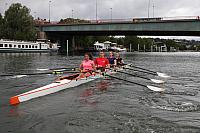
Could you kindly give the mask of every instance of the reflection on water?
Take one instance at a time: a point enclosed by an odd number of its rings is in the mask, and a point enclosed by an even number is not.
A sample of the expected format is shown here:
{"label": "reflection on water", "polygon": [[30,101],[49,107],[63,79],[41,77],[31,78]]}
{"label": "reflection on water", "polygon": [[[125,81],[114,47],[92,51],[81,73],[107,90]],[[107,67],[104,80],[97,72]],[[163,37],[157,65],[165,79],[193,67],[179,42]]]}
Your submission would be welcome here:
{"label": "reflection on water", "polygon": [[93,98],[93,96],[99,93],[103,93],[105,92],[106,94],[106,90],[107,90],[109,86],[109,82],[104,80],[101,81],[96,83],[95,86],[88,88],[83,91],[80,96],[80,101],[82,104],[95,105],[96,105],[98,101]]}
{"label": "reflection on water", "polygon": [[103,81],[99,83],[96,84],[96,86],[101,92],[102,90],[102,92],[107,90],[109,86],[109,82],[105,80],[106,81]]}
{"label": "reflection on water", "polygon": [[[189,132],[196,133],[200,132],[200,118],[199,114],[200,110],[200,68],[200,53],[127,53],[122,56],[127,63],[133,63],[134,65],[155,71],[167,73],[173,77],[167,79],[163,87],[167,90],[162,94],[153,92],[146,88],[121,81],[113,79],[105,79],[99,80],[77,87],[69,89],[50,95],[25,102],[17,106],[10,107],[8,102],[10,97],[45,85],[54,81],[58,77],[54,75],[43,75],[20,77],[15,78],[5,77],[0,77],[0,92],[1,98],[0,102],[1,110],[0,115],[1,119],[0,124],[0,132],[11,132],[24,133],[28,132],[39,133],[52,133],[56,132],[60,133],[69,132],[73,133],[82,132],[92,133],[113,132],[120,132],[157,133],[157,132],[164,133],[187,133]],[[1,61],[0,66],[0,74],[13,73],[36,73],[38,68],[77,67],[83,58],[82,56],[71,56],[67,57],[62,55],[36,54],[0,54]],[[141,84],[150,85],[152,82],[121,74],[116,75]],[[137,73],[150,78],[160,79],[160,78],[145,74]],[[131,70],[126,72],[133,73]]]}

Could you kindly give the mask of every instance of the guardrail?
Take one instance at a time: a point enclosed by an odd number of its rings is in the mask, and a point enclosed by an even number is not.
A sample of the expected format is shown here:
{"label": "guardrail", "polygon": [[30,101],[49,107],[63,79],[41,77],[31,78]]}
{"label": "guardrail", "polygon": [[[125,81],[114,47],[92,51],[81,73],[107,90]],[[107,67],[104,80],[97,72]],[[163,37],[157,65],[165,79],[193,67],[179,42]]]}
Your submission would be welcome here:
{"label": "guardrail", "polygon": [[177,16],[175,17],[164,17],[148,18],[137,18],[121,19],[107,19],[91,20],[85,20],[85,22],[78,22],[75,20],[71,22],[67,22],[51,21],[52,22],[45,21],[35,20],[35,24],[38,25],[60,25],[67,24],[71,25],[76,24],[94,24],[111,23],[131,23],[148,22],[153,22],[170,21],[174,21],[191,20],[200,20],[200,16]]}

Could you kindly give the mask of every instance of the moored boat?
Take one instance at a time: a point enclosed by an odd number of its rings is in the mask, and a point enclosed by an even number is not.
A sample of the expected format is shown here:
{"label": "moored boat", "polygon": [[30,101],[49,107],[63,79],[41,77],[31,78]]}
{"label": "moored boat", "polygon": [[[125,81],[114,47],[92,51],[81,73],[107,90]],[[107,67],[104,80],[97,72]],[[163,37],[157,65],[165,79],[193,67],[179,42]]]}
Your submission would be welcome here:
{"label": "moored boat", "polygon": [[0,42],[0,52],[3,53],[17,53],[24,52],[28,53],[45,52],[58,51],[58,44],[56,43],[51,43],[49,42],[51,41],[47,40],[40,39],[34,42],[18,41],[5,40],[1,39]]}
{"label": "moored boat", "polygon": [[98,40],[96,43],[95,41],[94,48],[95,50],[100,51],[108,51],[121,52],[125,52],[128,50],[121,45],[119,45],[116,43],[114,43],[107,41],[103,43],[99,43]]}

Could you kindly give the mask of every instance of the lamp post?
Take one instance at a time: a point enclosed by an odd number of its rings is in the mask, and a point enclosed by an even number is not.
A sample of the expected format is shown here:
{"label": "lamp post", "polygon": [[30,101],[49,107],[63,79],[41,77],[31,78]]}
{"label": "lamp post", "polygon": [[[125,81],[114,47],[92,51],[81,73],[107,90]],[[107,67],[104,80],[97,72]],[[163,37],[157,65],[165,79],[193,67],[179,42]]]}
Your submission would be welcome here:
{"label": "lamp post", "polygon": [[150,0],[149,0],[148,5],[148,19],[150,16]]}
{"label": "lamp post", "polygon": [[72,20],[74,17],[74,10],[72,8]]}
{"label": "lamp post", "polygon": [[34,17],[36,20],[36,13],[38,12],[34,12]]}
{"label": "lamp post", "polygon": [[98,9],[97,11],[98,5],[97,0],[96,1],[96,21],[97,23],[98,11],[97,13]]}
{"label": "lamp post", "polygon": [[5,13],[7,8],[8,3],[5,3],[4,15],[5,17]]}
{"label": "lamp post", "polygon": [[110,8],[110,17],[112,23],[112,8]]}
{"label": "lamp post", "polygon": [[51,22],[50,17],[51,13],[50,15],[51,12],[50,10],[51,2],[52,1],[49,1],[49,24]]}
{"label": "lamp post", "polygon": [[153,17],[154,19],[154,14],[155,4],[153,0],[152,0],[153,8]]}

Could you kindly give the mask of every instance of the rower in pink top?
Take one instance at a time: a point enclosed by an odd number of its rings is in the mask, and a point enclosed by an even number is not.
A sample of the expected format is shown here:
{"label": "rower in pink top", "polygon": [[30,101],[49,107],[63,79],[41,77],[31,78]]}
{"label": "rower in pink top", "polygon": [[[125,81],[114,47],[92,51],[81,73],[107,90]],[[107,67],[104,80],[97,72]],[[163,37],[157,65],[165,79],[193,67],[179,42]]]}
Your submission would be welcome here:
{"label": "rower in pink top", "polygon": [[85,71],[89,71],[87,70],[91,71],[95,69],[95,65],[92,57],[90,54],[86,53],[84,56],[84,59],[80,65],[80,70]]}
{"label": "rower in pink top", "polygon": [[89,71],[93,70],[94,62],[95,61],[89,60],[83,60],[81,64],[81,69],[84,70],[91,70]]}
{"label": "rower in pink top", "polygon": [[92,55],[91,55],[87,53],[85,53],[84,58],[84,59],[80,65],[80,69],[81,73],[80,73],[79,77],[76,78],[79,78],[88,77],[92,75],[93,75],[92,69],[93,70],[95,70],[95,66]]}

